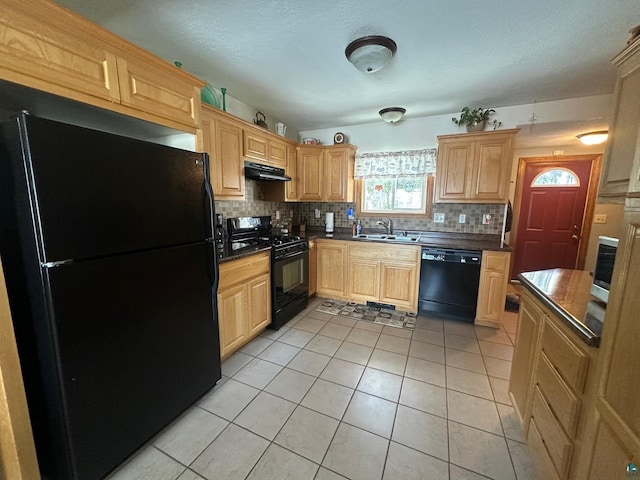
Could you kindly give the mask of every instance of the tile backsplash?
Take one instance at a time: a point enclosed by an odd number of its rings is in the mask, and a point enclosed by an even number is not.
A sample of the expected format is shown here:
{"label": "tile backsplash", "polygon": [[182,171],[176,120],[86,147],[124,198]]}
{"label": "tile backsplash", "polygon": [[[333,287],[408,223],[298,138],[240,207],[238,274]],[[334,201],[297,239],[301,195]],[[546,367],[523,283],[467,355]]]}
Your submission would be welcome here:
{"label": "tile backsplash", "polygon": [[[225,218],[243,216],[271,215],[275,223],[276,211],[279,211],[282,219],[289,219],[292,215],[292,221],[294,225],[298,224],[301,218],[306,217],[308,226],[324,227],[325,212],[334,212],[334,227],[350,227],[354,221],[347,218],[347,212],[349,208],[356,210],[356,203],[296,202],[277,202],[260,200],[261,193],[259,183],[253,180],[245,179],[245,200],[219,200],[215,201],[216,213],[222,213]],[[430,231],[483,234],[501,234],[504,220],[504,213],[505,209],[503,204],[433,204],[433,213],[443,213],[446,220],[442,223],[435,223],[433,219],[419,218],[412,216],[402,217],[394,216],[392,220],[394,230]],[[356,217],[361,220],[364,232],[382,229],[376,223],[383,215],[363,216]],[[486,214],[492,215],[489,225],[482,224],[482,218]],[[459,214],[466,214],[465,224],[458,223]],[[315,218],[315,209],[320,210],[320,218]]]}

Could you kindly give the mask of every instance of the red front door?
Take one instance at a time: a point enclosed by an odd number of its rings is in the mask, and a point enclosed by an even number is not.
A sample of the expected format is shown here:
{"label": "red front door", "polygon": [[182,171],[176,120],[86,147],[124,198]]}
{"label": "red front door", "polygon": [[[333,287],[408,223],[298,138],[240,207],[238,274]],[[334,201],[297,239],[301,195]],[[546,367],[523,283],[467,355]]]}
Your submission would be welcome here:
{"label": "red front door", "polygon": [[[524,174],[522,196],[514,258],[512,278],[516,278],[520,272],[557,268],[575,269],[581,236],[582,226],[592,164],[591,160],[568,161],[536,163],[527,164]],[[577,182],[572,185],[555,184],[538,181],[538,185],[531,184],[545,172],[558,170],[577,177]],[[552,172],[546,176],[547,180],[554,177]]]}

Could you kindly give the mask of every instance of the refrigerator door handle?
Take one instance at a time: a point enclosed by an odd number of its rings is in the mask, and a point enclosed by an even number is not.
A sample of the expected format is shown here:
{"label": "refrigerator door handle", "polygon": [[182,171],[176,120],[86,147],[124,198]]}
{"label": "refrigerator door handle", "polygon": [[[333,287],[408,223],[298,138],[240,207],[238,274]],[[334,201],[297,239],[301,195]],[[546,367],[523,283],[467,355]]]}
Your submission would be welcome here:
{"label": "refrigerator door handle", "polygon": [[41,267],[44,268],[51,268],[69,264],[73,263],[73,259],[68,259],[66,260],[50,262],[41,262]]}
{"label": "refrigerator door handle", "polygon": [[204,171],[204,183],[206,193],[208,198],[210,216],[209,214],[210,235],[208,236],[207,243],[209,244],[210,254],[209,270],[212,283],[214,306],[216,306],[215,298],[217,294],[219,279],[219,274],[216,247],[215,230],[214,217],[215,219],[215,208],[213,192],[210,181],[209,168],[209,157],[207,153],[203,153],[204,163],[203,167]]}

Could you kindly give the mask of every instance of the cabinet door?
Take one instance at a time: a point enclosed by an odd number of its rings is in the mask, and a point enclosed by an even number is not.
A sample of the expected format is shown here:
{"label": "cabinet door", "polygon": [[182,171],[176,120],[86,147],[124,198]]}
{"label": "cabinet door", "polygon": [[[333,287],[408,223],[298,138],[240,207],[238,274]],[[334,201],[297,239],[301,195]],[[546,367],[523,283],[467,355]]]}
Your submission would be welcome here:
{"label": "cabinet door", "polygon": [[618,68],[618,79],[616,84],[614,96],[615,100],[613,116],[603,163],[601,186],[598,195],[603,198],[616,203],[623,203],[628,190],[635,193],[640,193],[640,179],[638,178],[640,162],[633,162],[640,154],[638,143],[640,136],[640,41],[636,41],[618,56],[614,61]]}
{"label": "cabinet door", "polygon": [[471,185],[470,198],[476,200],[494,203],[506,203],[508,196],[508,189],[511,172],[512,161],[511,154],[512,150],[513,136],[494,136],[484,139],[478,139],[475,143],[473,178]]}
{"label": "cabinet door", "polygon": [[285,170],[287,175],[291,177],[292,181],[285,182],[285,201],[297,201],[298,199],[297,187],[299,182],[297,172],[297,152],[295,146],[287,144],[286,147],[286,156],[287,160]]}
{"label": "cabinet door", "polygon": [[514,407],[520,418],[526,435],[529,425],[531,411],[532,393],[535,380],[533,377],[534,365],[538,348],[540,326],[543,319],[543,313],[527,295],[522,295],[521,299],[516,339],[510,378],[509,391],[512,397]]}
{"label": "cabinet door", "polygon": [[203,106],[202,115],[203,148],[210,156],[210,176],[216,200],[226,198],[239,200],[244,197],[244,180],[242,150],[242,129],[235,124],[216,118],[215,113],[211,113],[209,107]]}
{"label": "cabinet door", "polygon": [[508,273],[510,258],[510,252],[501,252],[483,251],[481,271],[478,294],[478,300],[476,314],[476,323],[489,322],[498,322],[501,316],[504,311],[508,278]]}
{"label": "cabinet door", "polygon": [[331,202],[348,202],[353,201],[353,169],[352,164],[354,160],[351,157],[350,153],[352,149],[344,147],[345,148],[327,148],[324,153],[324,176],[325,182],[324,200]]}
{"label": "cabinet door", "polygon": [[[114,53],[107,51],[101,43],[91,41],[73,29],[64,29],[64,19],[35,17],[50,15],[50,12],[42,13],[43,6],[38,5],[38,12],[27,13],[29,5],[11,5],[10,1],[8,5],[3,4],[0,14],[0,56],[0,78],[41,90],[91,103],[90,97],[94,97],[118,103],[120,98],[116,57]],[[44,6],[47,10],[52,7]]]}
{"label": "cabinet door", "polygon": [[417,289],[418,267],[414,264],[404,264],[400,262],[381,261],[380,286],[380,302],[385,303],[392,304],[412,312],[416,312],[417,308]]}
{"label": "cabinet door", "polygon": [[247,289],[245,285],[241,284],[223,290],[218,292],[218,317],[220,333],[220,337],[221,357],[224,358],[241,346],[244,342],[248,335],[247,318]]}
{"label": "cabinet door", "polygon": [[346,277],[345,273],[347,248],[345,243],[338,241],[317,242],[317,261],[318,275],[317,294],[332,297],[344,297],[346,293]]}
{"label": "cabinet door", "polygon": [[271,323],[271,286],[269,274],[264,274],[252,280],[247,284],[248,300],[248,334],[250,338],[255,335],[260,331],[264,329],[267,325]]}
{"label": "cabinet door", "polygon": [[469,191],[472,180],[473,172],[474,143],[471,141],[460,142],[446,143],[441,146],[438,155],[436,179],[436,202],[448,202],[464,200],[469,197]]}
{"label": "cabinet door", "polygon": [[305,147],[298,147],[298,176],[299,180],[298,189],[298,196],[301,201],[323,201],[323,154],[321,148]]}
{"label": "cabinet door", "polygon": [[350,256],[348,262],[348,297],[365,302],[368,301],[379,301],[380,279],[380,261],[357,258]]}
{"label": "cabinet door", "polygon": [[286,146],[285,142],[271,138],[268,140],[269,150],[269,159],[270,163],[277,167],[284,168],[286,167],[287,159]]}
{"label": "cabinet door", "polygon": [[317,248],[316,241],[311,240],[309,243],[309,296],[316,294],[317,284]]}
{"label": "cabinet door", "polygon": [[268,140],[266,135],[245,129],[243,132],[244,142],[244,151],[243,149],[244,156],[250,159],[258,160],[264,162],[269,163]]}
{"label": "cabinet door", "polygon": [[138,59],[118,57],[117,61],[121,100],[122,105],[130,106],[138,110],[189,126],[199,127],[201,120],[201,114],[200,89],[178,78],[169,76],[166,72]]}

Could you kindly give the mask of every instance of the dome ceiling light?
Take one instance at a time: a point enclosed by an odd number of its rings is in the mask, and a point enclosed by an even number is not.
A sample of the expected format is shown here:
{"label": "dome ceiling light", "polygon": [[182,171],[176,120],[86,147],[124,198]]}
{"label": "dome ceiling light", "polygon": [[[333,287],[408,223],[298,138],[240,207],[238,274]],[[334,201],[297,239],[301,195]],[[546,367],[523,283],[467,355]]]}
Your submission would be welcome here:
{"label": "dome ceiling light", "polygon": [[378,71],[383,68],[397,51],[397,45],[392,39],[382,36],[366,36],[355,40],[349,44],[345,50],[345,54],[348,60],[359,70],[365,73],[373,73]]}
{"label": "dome ceiling light", "polygon": [[379,114],[385,122],[390,123],[395,123],[399,121],[403,116],[406,112],[406,109],[401,107],[390,107],[379,110]]}
{"label": "dome ceiling light", "polygon": [[602,143],[606,141],[608,137],[608,131],[598,131],[588,132],[581,134],[577,135],[577,137],[583,144],[588,145],[597,145]]}

